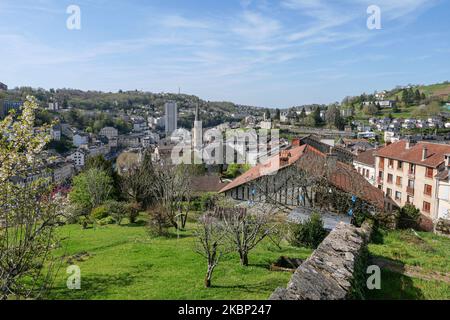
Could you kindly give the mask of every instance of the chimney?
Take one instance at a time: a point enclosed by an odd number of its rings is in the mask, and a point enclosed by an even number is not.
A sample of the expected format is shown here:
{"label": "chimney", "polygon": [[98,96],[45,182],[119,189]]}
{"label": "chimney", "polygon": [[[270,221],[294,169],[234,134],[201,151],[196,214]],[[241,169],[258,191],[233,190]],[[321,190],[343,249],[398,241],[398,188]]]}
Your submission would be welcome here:
{"label": "chimney", "polygon": [[446,169],[450,171],[450,154],[445,154],[444,157],[445,161],[445,165]]}
{"label": "chimney", "polygon": [[447,172],[447,182],[449,182],[450,184],[450,154],[446,154],[444,155],[445,163],[445,168]]}
{"label": "chimney", "polygon": [[405,146],[406,150],[412,149],[411,148],[415,145],[415,141],[412,141],[414,140],[410,137],[409,136],[406,140],[406,148]]}
{"label": "chimney", "polygon": [[427,159],[428,155],[428,150],[426,146],[423,146],[422,153],[422,161],[425,161]]}
{"label": "chimney", "polygon": [[279,160],[280,158],[280,166],[284,166],[289,164],[289,159],[291,156],[290,152],[287,150],[282,150],[280,153]]}

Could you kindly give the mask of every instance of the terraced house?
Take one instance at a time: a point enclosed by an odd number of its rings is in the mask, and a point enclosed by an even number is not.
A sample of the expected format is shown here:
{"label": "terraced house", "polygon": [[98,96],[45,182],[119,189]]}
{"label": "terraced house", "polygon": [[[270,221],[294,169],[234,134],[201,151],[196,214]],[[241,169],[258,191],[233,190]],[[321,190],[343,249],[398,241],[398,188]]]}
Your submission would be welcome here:
{"label": "terraced house", "polygon": [[383,190],[386,195],[391,197],[399,207],[409,204],[413,204],[416,208],[420,209],[422,214],[434,221],[443,215],[439,210],[439,182],[443,172],[447,170],[446,155],[450,153],[450,145],[425,142],[414,143],[406,140],[401,140],[378,150],[375,154],[376,159],[375,163],[377,176],[376,183],[378,187]]}

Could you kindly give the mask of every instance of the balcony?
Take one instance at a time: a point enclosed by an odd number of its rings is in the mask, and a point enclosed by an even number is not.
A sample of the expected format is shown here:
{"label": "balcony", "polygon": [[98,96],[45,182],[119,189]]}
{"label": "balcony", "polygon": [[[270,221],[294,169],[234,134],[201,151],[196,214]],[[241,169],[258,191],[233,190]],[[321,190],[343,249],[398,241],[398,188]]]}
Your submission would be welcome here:
{"label": "balcony", "polygon": [[377,177],[377,183],[379,184],[383,184],[383,177]]}
{"label": "balcony", "polygon": [[411,196],[414,196],[414,191],[415,191],[414,187],[409,187],[409,185],[406,189],[407,194]]}
{"label": "balcony", "polygon": [[408,174],[408,179],[410,179],[414,180],[415,178],[415,172],[409,171]]}

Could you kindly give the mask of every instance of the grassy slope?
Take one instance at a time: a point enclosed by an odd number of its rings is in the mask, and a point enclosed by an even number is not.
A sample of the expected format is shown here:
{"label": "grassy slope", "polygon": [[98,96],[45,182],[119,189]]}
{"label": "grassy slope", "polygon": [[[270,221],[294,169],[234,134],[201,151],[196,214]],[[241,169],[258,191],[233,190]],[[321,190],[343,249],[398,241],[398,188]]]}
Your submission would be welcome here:
{"label": "grassy slope", "polygon": [[205,289],[203,285],[205,266],[204,258],[193,252],[195,238],[191,235],[194,226],[190,224],[187,231],[180,233],[180,239],[150,238],[143,226],[108,226],[95,229],[83,230],[77,225],[64,226],[61,230],[61,235],[71,237],[63,242],[63,248],[58,249],[58,255],[72,255],[86,251],[92,256],[85,261],[76,263],[81,267],[82,289],[77,291],[66,290],[66,271],[67,263],[63,264],[54,283],[56,287],[51,293],[49,298],[56,299],[267,299],[276,287],[286,285],[291,276],[291,273],[272,272],[267,269],[268,265],[282,255],[307,259],[312,250],[284,246],[281,251],[270,242],[263,243],[250,254],[250,267],[240,267],[238,258],[234,254],[223,258],[213,276],[213,288]]}
{"label": "grassy slope", "polygon": [[[444,82],[440,84],[436,84],[421,86],[417,87],[420,91],[425,93],[428,96],[436,96],[443,93],[450,95],[450,83],[445,84]],[[397,113],[392,113],[392,110],[386,109],[381,110],[381,114],[376,117],[386,117],[390,114],[395,118],[407,118],[412,117],[413,112],[420,106],[411,106],[406,108],[401,108],[401,111]],[[371,117],[364,114],[357,107],[355,119],[360,120],[366,120]],[[394,95],[388,97],[388,99],[395,100],[396,96],[401,100],[401,91]]]}
{"label": "grassy slope", "polygon": [[[382,231],[375,238],[373,243],[369,245],[370,255],[396,261],[406,266],[414,266],[422,268],[423,272],[432,271],[436,271],[444,273],[450,273],[450,239],[429,233],[419,233],[421,240],[414,235],[409,231],[402,231],[386,232]],[[382,289],[378,291],[374,290],[369,292],[369,298],[376,299],[450,299],[450,284],[440,281],[430,281],[414,278],[385,270],[382,270]]]}

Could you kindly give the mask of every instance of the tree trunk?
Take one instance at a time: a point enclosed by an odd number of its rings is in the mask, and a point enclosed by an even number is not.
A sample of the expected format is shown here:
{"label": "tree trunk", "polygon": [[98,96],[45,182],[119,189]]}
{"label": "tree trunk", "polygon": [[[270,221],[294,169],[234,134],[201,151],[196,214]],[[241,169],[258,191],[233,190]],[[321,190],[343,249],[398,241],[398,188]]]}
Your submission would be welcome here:
{"label": "tree trunk", "polygon": [[205,287],[210,289],[211,285],[212,274],[214,270],[214,266],[208,265],[208,268],[205,279]]}
{"label": "tree trunk", "polygon": [[187,220],[188,213],[187,213],[183,215],[182,214],[181,219],[182,225],[182,229],[185,229]]}
{"label": "tree trunk", "polygon": [[241,252],[239,253],[240,255],[240,262],[242,266],[248,266],[248,254],[245,252]]}
{"label": "tree trunk", "polygon": [[208,274],[205,278],[205,288],[210,288],[211,286],[211,279],[208,278]]}

